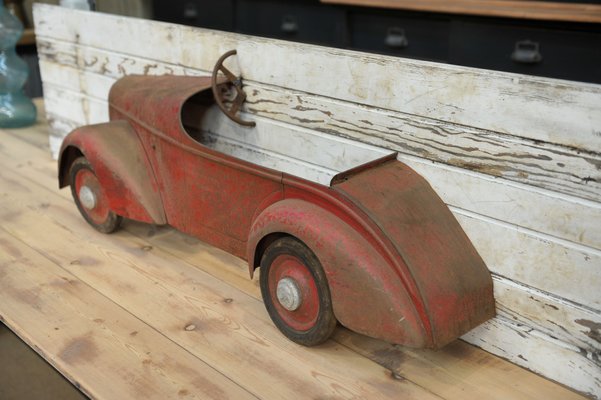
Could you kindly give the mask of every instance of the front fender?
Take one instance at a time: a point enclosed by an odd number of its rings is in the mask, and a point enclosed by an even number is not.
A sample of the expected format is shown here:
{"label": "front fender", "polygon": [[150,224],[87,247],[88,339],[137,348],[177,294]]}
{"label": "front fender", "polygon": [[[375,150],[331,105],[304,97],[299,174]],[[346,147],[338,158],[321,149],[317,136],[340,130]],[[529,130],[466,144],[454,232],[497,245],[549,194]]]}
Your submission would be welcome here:
{"label": "front fender", "polygon": [[255,267],[255,253],[262,240],[274,234],[285,234],[293,236],[304,242],[316,255],[320,261],[326,274],[331,293],[334,312],[339,322],[354,331],[376,338],[413,347],[432,347],[432,338],[426,331],[409,296],[395,271],[373,247],[356,231],[331,213],[311,203],[296,199],[287,199],[274,204],[263,211],[255,221],[251,229],[248,245],[248,257],[251,274]]}
{"label": "front fender", "polygon": [[89,161],[102,186],[106,192],[111,210],[124,217],[144,222],[159,224],[166,224],[166,219],[158,185],[150,163],[135,131],[127,121],[114,121],[107,123],[85,126],[74,130],[65,138],[60,152],[59,165],[59,187],[64,187],[68,185],[68,175],[71,164],[77,156],[82,155]]}

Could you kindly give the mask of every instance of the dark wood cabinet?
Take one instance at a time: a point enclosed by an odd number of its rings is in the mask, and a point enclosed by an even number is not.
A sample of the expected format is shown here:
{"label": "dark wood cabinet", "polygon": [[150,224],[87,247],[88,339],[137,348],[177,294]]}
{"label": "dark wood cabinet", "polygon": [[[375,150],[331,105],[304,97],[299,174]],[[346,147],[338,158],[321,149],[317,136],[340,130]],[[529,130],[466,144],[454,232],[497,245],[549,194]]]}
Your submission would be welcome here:
{"label": "dark wood cabinet", "polygon": [[539,26],[533,27],[502,23],[489,24],[479,21],[457,21],[453,23],[451,38],[451,53],[450,62],[455,64],[534,75],[590,82],[601,82],[601,33],[574,30],[554,29]]}
{"label": "dark wood cabinet", "polygon": [[238,0],[235,13],[235,23],[237,32],[255,35],[309,43],[321,44],[334,47],[344,47],[346,35],[346,19],[344,10],[339,7],[327,6],[311,1],[248,0]]}
{"label": "dark wood cabinet", "polygon": [[587,82],[601,83],[601,24],[488,17],[350,6],[342,4],[324,4],[317,0],[223,0],[219,2],[204,0],[175,0],[169,3],[154,0],[155,19],[190,25],[267,37],[425,60],[510,72]]}
{"label": "dark wood cabinet", "polygon": [[349,12],[350,47],[355,49],[413,58],[443,62],[449,62],[449,46],[450,24],[449,19],[407,14],[398,14],[380,11],[367,11],[360,9],[356,9]]}

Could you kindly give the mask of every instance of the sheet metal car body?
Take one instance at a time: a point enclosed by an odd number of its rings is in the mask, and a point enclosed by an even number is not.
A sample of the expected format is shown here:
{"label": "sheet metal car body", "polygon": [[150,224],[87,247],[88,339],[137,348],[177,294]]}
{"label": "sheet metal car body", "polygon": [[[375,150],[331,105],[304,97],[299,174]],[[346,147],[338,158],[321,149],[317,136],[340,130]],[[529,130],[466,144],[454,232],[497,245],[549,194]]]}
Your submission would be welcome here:
{"label": "sheet metal car body", "polygon": [[59,163],[59,187],[70,186],[75,201],[84,218],[97,229],[107,233],[117,229],[122,217],[159,225],[167,224],[248,261],[251,279],[256,268],[261,267],[260,282],[265,305],[276,326],[289,338],[304,345],[316,345],[328,339],[338,322],[356,332],[406,346],[439,348],[495,315],[495,309],[491,276],[483,261],[448,208],[424,179],[392,154],[339,174],[326,186],[255,164],[215,150],[194,139],[182,125],[182,109],[192,97],[208,106],[214,103],[219,87],[228,83],[214,74],[212,78],[176,76],[130,76],[122,78],[113,85],[109,95],[110,122],[78,128],[69,134],[63,143]]}

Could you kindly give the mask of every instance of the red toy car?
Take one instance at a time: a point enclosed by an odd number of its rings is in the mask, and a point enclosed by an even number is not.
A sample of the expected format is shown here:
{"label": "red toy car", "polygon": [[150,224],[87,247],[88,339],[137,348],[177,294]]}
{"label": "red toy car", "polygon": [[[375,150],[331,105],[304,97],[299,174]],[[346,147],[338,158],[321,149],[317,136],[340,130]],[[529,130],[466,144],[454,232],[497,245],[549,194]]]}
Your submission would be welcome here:
{"label": "red toy car", "polygon": [[[396,158],[396,154],[355,157],[340,138],[327,148],[321,147],[328,162],[342,162],[344,173],[307,168],[304,175],[322,183],[313,182],[286,172],[294,157],[285,155],[274,158],[263,150],[262,142],[286,140],[291,151],[303,151],[311,140],[292,135],[283,139],[255,128],[240,127],[224,118],[214,103],[239,124],[254,125],[235,116],[245,98],[240,81],[222,65],[227,54],[219,60],[212,78],[175,76],[126,76],[114,84],[109,95],[111,122],[77,128],[65,138],[59,161],[59,187],[70,185],[74,199],[83,217],[99,231],[109,233],[118,228],[122,217],[155,224],[167,224],[247,260],[251,279],[256,268],[261,267],[260,285],[267,311],[277,327],[291,340],[307,346],[323,343],[333,332],[337,321],[352,330],[387,341],[414,347],[440,347],[495,315],[491,274],[450,211],[424,179]],[[221,97],[220,88],[233,84],[238,93],[229,110]],[[347,159],[367,161],[357,166],[343,164]],[[224,72],[227,79],[219,78],[217,70]]]}

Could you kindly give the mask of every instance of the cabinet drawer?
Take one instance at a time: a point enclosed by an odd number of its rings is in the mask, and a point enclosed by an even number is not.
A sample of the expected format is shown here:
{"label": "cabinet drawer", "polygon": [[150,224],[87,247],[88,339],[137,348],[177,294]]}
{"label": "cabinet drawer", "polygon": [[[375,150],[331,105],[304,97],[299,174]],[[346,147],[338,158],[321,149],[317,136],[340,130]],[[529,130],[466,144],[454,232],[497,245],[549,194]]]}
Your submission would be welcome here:
{"label": "cabinet drawer", "polygon": [[221,0],[218,2],[206,0],[174,0],[167,2],[160,0],[154,0],[153,3],[155,19],[175,23],[212,29],[225,30],[233,30],[233,0]]}
{"label": "cabinet drawer", "polygon": [[452,27],[451,62],[462,65],[571,80],[601,83],[601,36],[599,32],[574,31],[550,29],[470,22],[455,22]]}
{"label": "cabinet drawer", "polygon": [[327,45],[335,47],[341,47],[345,45],[345,38],[346,24],[344,11],[339,8],[323,5],[315,1],[288,1],[284,2],[273,0],[238,0],[236,7],[235,16],[236,28],[237,32],[260,36]]}
{"label": "cabinet drawer", "polygon": [[395,13],[367,12],[363,10],[355,10],[349,16],[351,47],[356,49],[393,55],[444,62],[448,60],[450,22],[446,19]]}

